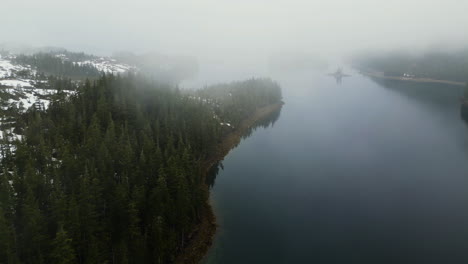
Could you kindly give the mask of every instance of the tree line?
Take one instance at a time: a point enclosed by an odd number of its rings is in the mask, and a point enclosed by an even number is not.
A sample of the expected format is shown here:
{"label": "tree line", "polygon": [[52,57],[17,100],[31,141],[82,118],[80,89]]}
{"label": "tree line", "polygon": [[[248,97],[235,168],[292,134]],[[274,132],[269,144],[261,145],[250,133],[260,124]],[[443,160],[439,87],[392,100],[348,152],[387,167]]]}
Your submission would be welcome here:
{"label": "tree line", "polygon": [[91,56],[83,53],[76,53],[66,52],[66,59],[62,58],[59,54],[51,53],[36,53],[32,55],[24,55],[26,54],[17,55],[13,60],[13,62],[21,65],[30,65],[37,70],[38,74],[52,75],[60,77],[65,77],[78,79],[95,78],[100,77],[101,73],[97,68],[89,64],[79,64],[75,61],[83,61]]}

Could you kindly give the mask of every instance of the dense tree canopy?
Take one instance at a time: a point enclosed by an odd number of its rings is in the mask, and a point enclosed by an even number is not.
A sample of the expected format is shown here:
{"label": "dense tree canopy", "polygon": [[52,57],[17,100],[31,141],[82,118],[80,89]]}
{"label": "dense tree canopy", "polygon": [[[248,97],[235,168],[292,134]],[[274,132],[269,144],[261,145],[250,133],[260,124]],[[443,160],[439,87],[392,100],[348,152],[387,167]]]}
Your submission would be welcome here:
{"label": "dense tree canopy", "polygon": [[199,97],[203,98],[214,105],[215,112],[221,119],[229,122],[236,126],[245,118],[255,110],[256,108],[281,101],[282,96],[280,86],[270,79],[252,79],[245,81],[241,81],[224,84],[220,84],[211,86],[198,90],[194,94]]}
{"label": "dense tree canopy", "polygon": [[165,85],[152,83],[136,76],[118,77],[110,75],[93,82],[86,81],[75,94],[67,99],[57,97],[46,112],[31,110],[17,117],[17,122],[24,134],[24,140],[16,142],[16,153],[5,153],[0,176],[0,263],[170,263],[183,246],[190,232],[199,221],[207,196],[200,164],[226,132],[219,121],[228,120],[235,124],[257,108],[281,100],[281,93],[278,85],[268,80],[252,80],[214,87],[208,87],[198,92],[184,93]]}

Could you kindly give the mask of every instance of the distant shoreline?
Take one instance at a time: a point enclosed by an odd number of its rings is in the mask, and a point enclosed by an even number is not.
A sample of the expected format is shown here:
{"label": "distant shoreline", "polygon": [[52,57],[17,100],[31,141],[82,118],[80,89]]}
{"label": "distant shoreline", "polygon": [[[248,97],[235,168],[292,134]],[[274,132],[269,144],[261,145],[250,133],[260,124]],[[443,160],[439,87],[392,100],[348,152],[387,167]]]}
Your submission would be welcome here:
{"label": "distant shoreline", "polygon": [[465,82],[461,82],[446,80],[442,80],[427,78],[418,78],[406,77],[388,76],[384,76],[380,74],[373,72],[361,71],[360,73],[366,76],[382,79],[394,80],[405,81],[415,82],[426,83],[437,83],[453,85],[460,86],[465,86],[466,84]]}
{"label": "distant shoreline", "polygon": [[[207,199],[206,204],[201,216],[201,220],[199,224],[193,232],[190,240],[177,257],[174,263],[179,264],[192,264],[199,263],[205,256],[212,245],[217,226],[216,222],[216,218],[209,200]],[[276,111],[280,110],[284,103],[280,101],[279,103],[271,104],[258,109],[248,118],[242,121],[238,128],[237,128],[224,137],[221,143],[218,144],[210,157],[203,162],[202,167],[204,177],[206,177],[211,167],[221,160],[234,148],[239,144],[243,136],[253,125]],[[209,198],[209,187],[205,184],[200,188],[203,188],[207,193]]]}

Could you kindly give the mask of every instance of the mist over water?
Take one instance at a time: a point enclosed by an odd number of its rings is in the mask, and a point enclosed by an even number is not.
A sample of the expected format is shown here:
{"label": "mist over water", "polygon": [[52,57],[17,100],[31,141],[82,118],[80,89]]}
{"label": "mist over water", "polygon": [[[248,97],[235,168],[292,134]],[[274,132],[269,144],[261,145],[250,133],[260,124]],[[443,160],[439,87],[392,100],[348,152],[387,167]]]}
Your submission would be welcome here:
{"label": "mist over water", "polygon": [[353,72],[351,77],[343,78],[341,85],[337,85],[334,79],[323,72],[302,74],[291,74],[276,77],[284,88],[285,105],[278,120],[273,127],[259,129],[232,151],[223,162],[224,168],[217,176],[212,192],[212,200],[219,223],[219,230],[213,247],[205,263],[463,263],[468,261],[468,225],[468,196],[467,187],[468,128],[459,117],[458,100],[463,88],[442,85],[392,82],[378,83]]}

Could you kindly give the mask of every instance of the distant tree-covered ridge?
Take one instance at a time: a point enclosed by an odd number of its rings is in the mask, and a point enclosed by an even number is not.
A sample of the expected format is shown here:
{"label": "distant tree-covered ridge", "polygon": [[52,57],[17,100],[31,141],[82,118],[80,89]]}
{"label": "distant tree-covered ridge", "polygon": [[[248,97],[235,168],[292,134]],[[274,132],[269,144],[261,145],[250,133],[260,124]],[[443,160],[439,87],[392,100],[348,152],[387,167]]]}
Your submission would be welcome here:
{"label": "distant tree-covered ridge", "polygon": [[353,62],[355,66],[361,69],[366,70],[383,72],[387,76],[406,76],[422,78],[426,78],[464,82],[468,82],[468,50],[454,52],[429,52],[419,55],[415,55],[405,52],[395,52],[382,54],[366,55],[356,57]]}
{"label": "distant tree-covered ridge", "polygon": [[170,263],[184,246],[190,233],[199,221],[208,195],[206,191],[201,163],[229,129],[236,125],[258,108],[281,101],[281,88],[272,80],[258,79],[208,87],[194,92],[186,92],[130,74],[126,77],[104,75],[94,82],[86,81],[69,98],[53,100],[47,111],[29,111],[16,117],[17,130],[23,134],[23,140],[14,142],[16,151],[3,153],[0,181],[0,263]]}
{"label": "distant tree-covered ridge", "polygon": [[76,63],[87,59],[94,58],[94,56],[83,54],[85,53],[78,53],[66,52],[66,54],[44,53],[41,52],[30,55],[23,55],[25,54],[18,55],[14,58],[13,62],[23,65],[30,65],[38,72],[43,74],[73,78],[89,78],[98,77],[102,74],[96,67],[90,64],[80,64]]}
{"label": "distant tree-covered ridge", "polygon": [[[103,72],[116,75],[128,72],[137,72],[152,80],[168,83],[175,85],[179,84],[182,80],[186,80],[194,77],[198,71],[198,63],[195,58],[188,56],[171,56],[154,53],[147,53],[138,55],[130,52],[119,52],[112,55],[111,57],[90,55],[82,52],[72,52],[62,48],[44,48],[12,52],[2,49],[0,44],[0,56],[9,59],[15,64],[21,65],[32,69],[38,74],[60,76],[75,79],[98,78]],[[32,70],[25,70],[21,77],[33,77]]]}
{"label": "distant tree-covered ridge", "polygon": [[15,64],[21,65],[31,69],[37,74],[70,78],[77,80],[84,80],[88,78],[95,79],[99,78],[104,73],[116,75],[135,71],[139,70],[135,66],[123,63],[111,57],[100,57],[83,53],[78,53],[64,50],[62,51],[40,52],[31,54],[25,54],[9,55],[8,57]]}

